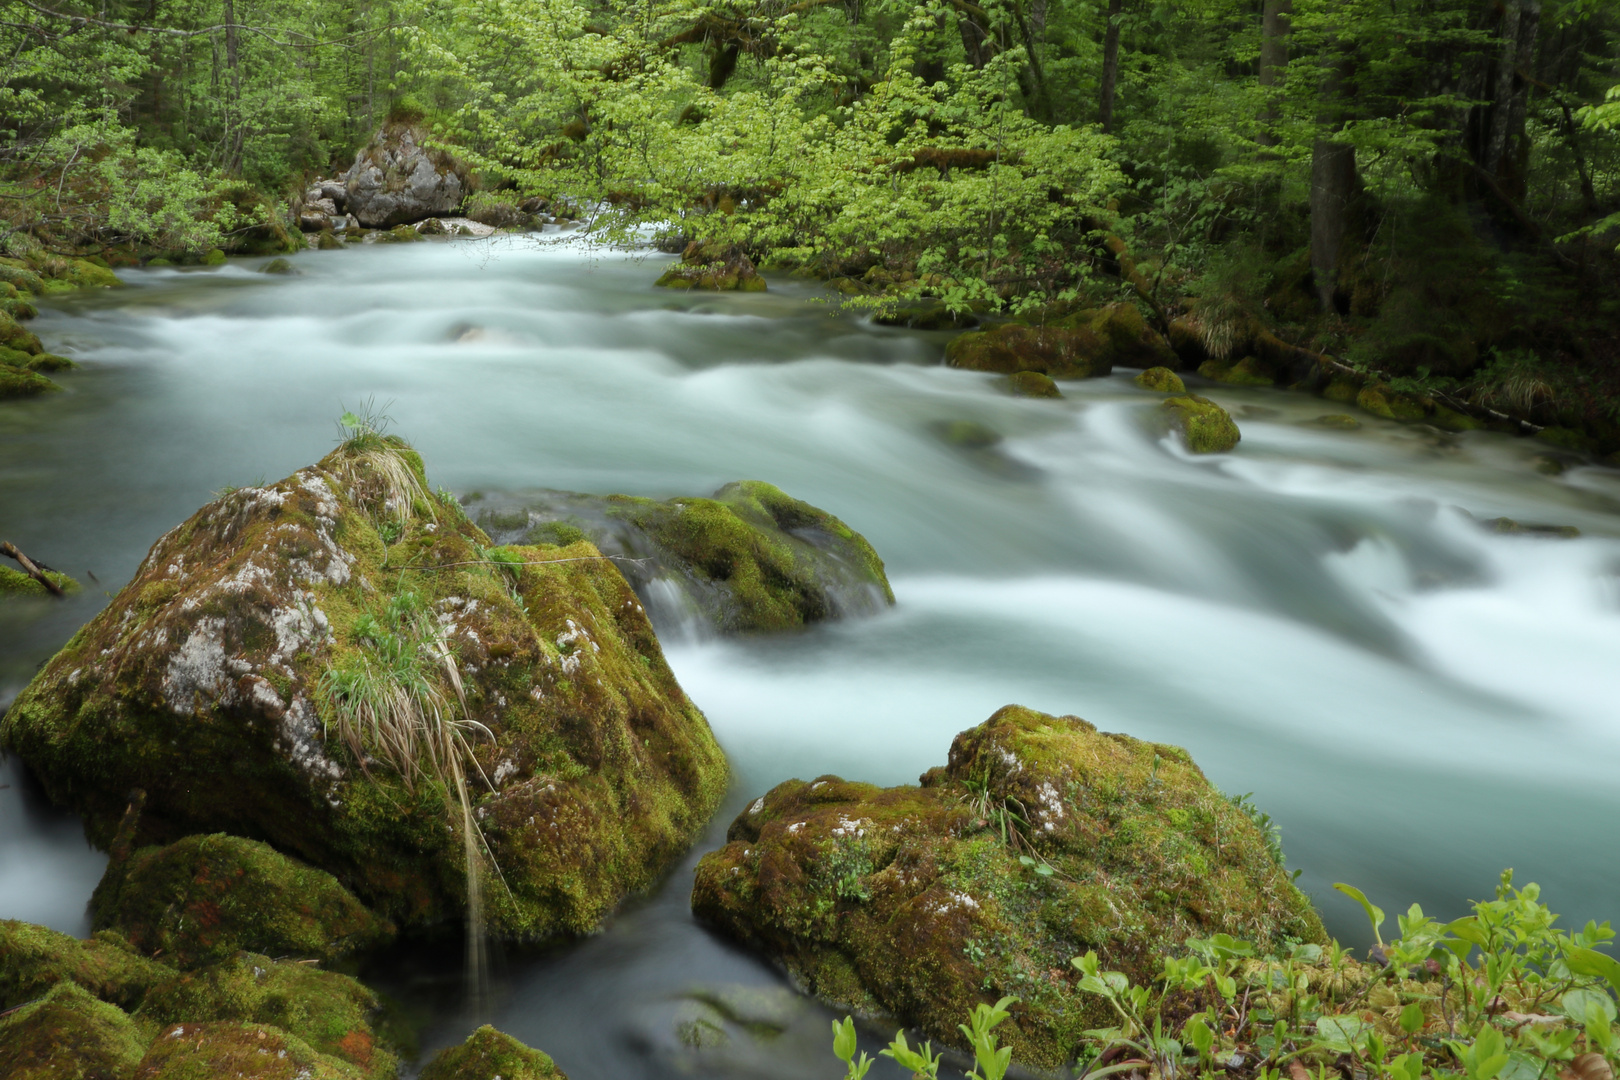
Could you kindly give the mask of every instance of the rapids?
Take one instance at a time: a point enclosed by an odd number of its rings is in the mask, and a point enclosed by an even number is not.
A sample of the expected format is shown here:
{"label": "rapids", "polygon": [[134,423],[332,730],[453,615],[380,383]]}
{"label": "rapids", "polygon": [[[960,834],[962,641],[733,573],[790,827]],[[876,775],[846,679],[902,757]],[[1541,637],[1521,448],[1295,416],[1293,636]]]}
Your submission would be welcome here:
{"label": "rapids", "polygon": [[[736,771],[732,799],[703,841],[654,896],[631,903],[601,936],[536,955],[507,953],[481,1006],[464,1001],[458,943],[396,949],[367,975],[421,1019],[427,1051],[487,1021],[551,1053],[574,1080],[686,1076],[701,1060],[674,1033],[694,1013],[692,987],[758,987],[750,1006],[786,1030],[771,1043],[736,1037],[701,1069],[734,1077],[831,1076],[824,1009],[780,997],[780,978],[699,928],[685,907],[691,866],[746,801],[782,779],[830,773],[893,785],[943,761],[952,735],[1012,701],[1187,748],[1217,786],[1252,798],[1280,824],[1288,858],[1336,935],[1358,944],[1369,936],[1359,911],[1330,887],[1349,880],[1393,914],[1415,901],[1444,918],[1491,892],[1504,866],[1535,882],[1568,924],[1620,916],[1620,666],[1620,472],[1582,465],[1541,442],[1484,433],[1455,436],[1360,415],[1361,430],[1336,431],[1308,422],[1344,407],[1285,391],[1201,388],[1238,417],[1244,441],[1233,455],[1191,458],[1156,427],[1157,396],[1135,389],[1128,373],[1065,386],[1062,402],[1007,397],[993,377],[939,366],[945,336],[882,328],[842,312],[812,284],[772,279],[769,294],[671,295],[651,286],[665,257],[589,254],[575,245],[516,239],[377,247],[297,256],[298,277],[264,277],[253,259],[215,270],[129,270],[122,289],[49,300],[34,326],[49,348],[81,360],[59,396],[0,404],[0,534],[87,586],[69,603],[7,600],[0,608],[0,706],[128,578],[153,541],[224,487],[284,476],[332,447],[339,413],[372,398],[424,455],[432,481],[463,495],[545,488],[652,495],[707,494],[732,479],[763,478],[860,529],[886,560],[898,602],[893,610],[784,637],[718,640],[693,625],[660,626],[672,668],[710,720]],[[15,760],[0,775],[0,914],[86,933],[84,903],[103,865],[70,818],[43,806]],[[937,435],[951,420],[976,420],[1005,436],[990,449],[962,450]],[[1579,540],[1497,534],[1480,522],[1497,517],[1580,527]]]}

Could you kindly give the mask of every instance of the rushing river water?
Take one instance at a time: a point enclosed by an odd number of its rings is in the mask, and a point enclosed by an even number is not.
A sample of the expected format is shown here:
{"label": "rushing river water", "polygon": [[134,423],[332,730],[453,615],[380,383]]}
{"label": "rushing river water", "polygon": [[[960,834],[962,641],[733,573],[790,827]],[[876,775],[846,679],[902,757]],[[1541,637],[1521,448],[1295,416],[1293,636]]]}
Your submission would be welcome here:
{"label": "rushing river water", "polygon": [[[0,605],[0,704],[129,578],[152,542],[223,487],[279,478],[329,450],[341,409],[373,397],[426,458],[431,481],[462,494],[546,488],[653,495],[707,494],[731,479],[762,478],[835,513],[866,535],[886,561],[899,604],[889,613],[783,637],[723,641],[670,631],[663,643],[682,685],[707,714],[736,771],[732,799],[706,837],[654,896],[633,903],[598,937],[537,956],[507,956],[481,1009],[464,1005],[455,945],[398,949],[369,974],[423,1021],[424,1050],[458,1040],[484,1020],[550,1052],[574,1080],[715,1075],[786,1078],[830,1075],[825,1011],[791,998],[771,969],[710,937],[686,910],[691,866],[745,801],[785,778],[832,773],[892,785],[943,761],[952,736],[1009,702],[1083,716],[1104,728],[1186,746],[1216,785],[1253,798],[1281,824],[1287,854],[1336,935],[1361,942],[1366,923],[1330,884],[1353,881],[1391,912],[1413,902],[1452,918],[1511,866],[1573,924],[1620,914],[1620,472],[1566,464],[1546,444],[1491,434],[1454,435],[1362,417],[1361,430],[1335,431],[1310,422],[1342,407],[1289,392],[1205,388],[1239,418],[1244,438],[1235,454],[1192,459],[1156,428],[1157,400],[1122,375],[1065,386],[1065,401],[1013,399],[991,377],[939,366],[944,337],[876,327],[842,314],[811,285],[773,280],[769,294],[676,296],[651,287],[663,258],[593,257],[574,247],[514,239],[306,253],[289,279],[256,274],[257,260],[212,271],[128,271],[128,288],[48,302],[35,327],[49,347],[84,362],[50,399],[0,403],[0,537],[87,583],[79,599]],[[84,904],[103,864],[71,819],[42,805],[13,761],[0,786],[0,914],[85,932]],[[699,1053],[675,1034],[694,1015],[748,1021],[769,1013],[784,1035]],[[1581,528],[1580,540],[1496,534],[1479,522],[1500,516]],[[992,449],[962,450],[937,435],[952,420],[975,420],[1006,436]]]}

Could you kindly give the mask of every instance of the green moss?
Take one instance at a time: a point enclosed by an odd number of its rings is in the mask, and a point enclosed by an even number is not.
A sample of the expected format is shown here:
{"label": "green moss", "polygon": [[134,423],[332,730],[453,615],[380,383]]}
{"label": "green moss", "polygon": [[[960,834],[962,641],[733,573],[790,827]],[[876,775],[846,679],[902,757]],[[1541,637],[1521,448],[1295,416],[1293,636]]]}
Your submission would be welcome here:
{"label": "green moss", "polygon": [[1354,404],[1360,392],[1363,385],[1361,381],[1344,376],[1335,376],[1322,391],[1322,396],[1329,400],[1344,404]]}
{"label": "green moss", "polygon": [[1181,394],[1187,393],[1185,384],[1178,374],[1166,367],[1159,366],[1146,369],[1135,377],[1134,381],[1137,386],[1143,389],[1160,393]]}
{"label": "green moss", "polygon": [[943,441],[950,445],[969,450],[982,450],[995,446],[1003,441],[1003,435],[984,424],[969,420],[940,421],[933,429]]}
{"label": "green moss", "polygon": [[545,1053],[532,1049],[487,1024],[477,1029],[463,1044],[442,1050],[427,1064],[419,1075],[419,1080],[491,1080],[494,1076],[506,1080],[566,1080],[565,1076]]}
{"label": "green moss", "polygon": [[320,250],[342,250],[343,244],[331,230],[323,230],[318,237],[316,246]]}
{"label": "green moss", "polygon": [[330,875],[282,855],[265,843],[222,834],[187,837],[167,847],[138,850],[125,864],[113,864],[91,901],[97,927],[118,929],[137,949],[189,968],[245,951],[334,959],[386,940],[393,929],[372,915]]}
{"label": "green moss", "polygon": [[96,287],[116,287],[122,284],[111,269],[86,259],[70,259],[61,277],[75,287],[79,288]]}
{"label": "green moss", "polygon": [[711,242],[693,241],[683,253],[681,261],[668,267],[655,283],[659,287],[716,291],[736,291],[755,292],[767,290],[767,285],[746,254],[739,249]]}
{"label": "green moss", "polygon": [[1109,1023],[1105,1004],[1074,989],[1069,958],[1095,947],[1108,965],[1145,981],[1158,971],[1158,957],[1193,935],[1226,932],[1276,950],[1295,940],[1324,941],[1323,927],[1250,816],[1208,783],[1183,749],[1102,733],[1082,720],[1010,706],[953,740],[948,765],[925,773],[920,787],[879,788],[830,777],[778,784],[732,823],[725,847],[702,858],[696,872],[692,909],[724,932],[784,963],[808,988],[842,1008],[881,1010],[937,1040],[961,1045],[957,1025],[976,1003],[1008,994],[1020,998],[1007,1038],[1018,1062],[1042,1069],[1069,1062],[1085,1030]]}
{"label": "green moss", "polygon": [[1179,433],[1187,450],[1197,454],[1230,452],[1242,438],[1238,427],[1227,411],[1202,396],[1188,394],[1165,399],[1162,405],[1173,429]]}
{"label": "green moss", "polygon": [[193,972],[175,975],[151,988],[135,1017],[163,1026],[218,1021],[268,1024],[306,1043],[316,1051],[351,1064],[369,1077],[392,1077],[397,1070],[398,1056],[375,1032],[369,1020],[381,1008],[377,996],[353,978],[300,963],[279,962],[250,951]]}
{"label": "green moss", "polygon": [[1360,421],[1353,417],[1345,414],[1326,414],[1305,422],[1312,425],[1334,430],[1349,431],[1358,430],[1362,425]]}
{"label": "green moss", "polygon": [[226,263],[226,253],[220,249],[216,248],[208,251],[202,258],[202,264],[208,266],[220,266]]}
{"label": "green moss", "polygon": [[216,1022],[164,1025],[141,1061],[136,1075],[142,1080],[218,1080],[229,1077],[250,1077],[254,1080],[361,1080],[362,1071],[342,1060],[319,1053],[302,1040],[271,1026],[220,1021]]}
{"label": "green moss", "polygon": [[149,1035],[118,1007],[99,1001],[72,982],[61,982],[40,999],[0,1019],[0,1075],[10,1080],[118,1080],[132,1075],[144,1052]]}
{"label": "green moss", "polygon": [[6,366],[0,366],[0,399],[35,396],[60,390],[58,385],[40,373]]}
{"label": "green moss", "polygon": [[1010,323],[987,331],[974,331],[958,335],[947,346],[946,363],[953,367],[1011,375],[1021,372],[1037,372],[1053,378],[1083,378],[1104,376],[1112,371],[1107,339],[1088,327],[1032,327]]}
{"label": "green moss", "polygon": [[12,315],[0,312],[0,346],[32,355],[40,353],[43,349],[36,335],[22,327]]}
{"label": "green moss", "polygon": [[94,842],[108,845],[133,787],[149,793],[136,843],[167,844],[191,834],[223,831],[253,837],[332,875],[378,914],[404,926],[459,921],[465,912],[465,864],[447,790],[437,780],[407,780],[382,764],[362,762],[324,727],[336,717],[325,679],[365,649],[354,627],[363,617],[381,620],[399,588],[445,621],[465,687],[469,716],[492,732],[475,743],[477,761],[494,788],[475,787],[474,798],[491,857],[510,889],[497,886],[492,866],[481,868],[492,933],[534,939],[589,932],[626,896],[651,885],[702,826],[726,790],[727,766],[704,718],[676,684],[639,602],[617,569],[590,546],[521,549],[520,566],[485,559],[489,536],[439,503],[421,500],[392,545],[384,544],[377,527],[399,517],[389,492],[404,471],[423,484],[420,459],[399,441],[377,435],[279,482],[225,494],[162,538],[122,592],[39,672],[0,721],[0,742],[31,764],[52,799],[81,813]]}
{"label": "green moss", "polygon": [[0,310],[18,321],[32,319],[38,316],[38,309],[30,301],[19,298],[9,298],[0,301]]}
{"label": "green moss", "polygon": [[1044,373],[1032,371],[1020,371],[1009,375],[1007,379],[1008,387],[1015,395],[1034,398],[1062,398],[1062,394],[1054,381]]}
{"label": "green moss", "polygon": [[1356,404],[1363,410],[1386,419],[1411,421],[1422,419],[1428,414],[1423,402],[1404,394],[1398,393],[1384,384],[1368,384],[1357,393]]}
{"label": "green moss", "polygon": [[1249,355],[1235,362],[1211,359],[1198,366],[1198,374],[1214,381],[1241,386],[1274,386],[1276,381],[1275,372],[1256,357]]}
{"label": "green moss", "polygon": [[[50,595],[47,589],[30,575],[6,565],[0,565],[0,595],[12,594],[45,596]],[[54,571],[45,571],[45,576],[65,592],[70,593],[78,591],[81,587],[79,583],[67,575]],[[5,376],[0,372],[0,381]]]}
{"label": "green moss", "polygon": [[1064,317],[1053,324],[1058,327],[1086,331],[1095,335],[1103,344],[1105,365],[1148,368],[1174,364],[1178,359],[1167,341],[1148,326],[1141,312],[1133,303],[1119,302],[1091,310],[1083,310]]}
{"label": "green moss", "polygon": [[1484,422],[1468,415],[1437,404],[1428,418],[1429,422],[1444,430],[1456,432],[1479,430],[1486,426]]}
{"label": "green moss", "polygon": [[1597,447],[1596,441],[1584,433],[1573,429],[1554,426],[1549,426],[1536,433],[1535,437],[1543,441],[1562,448],[1580,453],[1592,453]]}
{"label": "green moss", "polygon": [[259,272],[272,275],[295,275],[299,273],[290,260],[283,257],[277,257],[261,267]]}
{"label": "green moss", "polygon": [[174,261],[165,257],[155,257],[146,261],[145,266],[150,267],[169,267],[175,265]]}
{"label": "green moss", "polygon": [[31,358],[26,365],[29,370],[41,372],[54,372],[73,369],[79,366],[68,358],[49,353],[42,353]]}
{"label": "green moss", "polygon": [[104,933],[83,941],[42,926],[11,920],[0,920],[0,1009],[1,1013],[44,994],[52,987],[64,981],[74,983],[95,997],[130,1009],[138,1005],[150,988],[170,977],[170,971],[138,954],[116,934]]}
{"label": "green moss", "polygon": [[44,281],[41,276],[20,260],[10,259],[0,259],[0,281],[14,286],[17,290],[35,295],[43,295],[45,291]]}

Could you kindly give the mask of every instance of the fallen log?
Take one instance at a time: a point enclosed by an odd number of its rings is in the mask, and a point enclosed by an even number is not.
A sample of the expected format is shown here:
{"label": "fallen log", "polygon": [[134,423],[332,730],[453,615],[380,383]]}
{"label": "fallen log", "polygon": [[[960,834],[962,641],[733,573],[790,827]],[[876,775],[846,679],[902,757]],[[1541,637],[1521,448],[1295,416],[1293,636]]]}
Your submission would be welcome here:
{"label": "fallen log", "polygon": [[61,587],[51,580],[44,570],[9,542],[0,542],[0,553],[17,561],[25,572],[44,587],[49,593],[59,598],[64,598],[65,594]]}

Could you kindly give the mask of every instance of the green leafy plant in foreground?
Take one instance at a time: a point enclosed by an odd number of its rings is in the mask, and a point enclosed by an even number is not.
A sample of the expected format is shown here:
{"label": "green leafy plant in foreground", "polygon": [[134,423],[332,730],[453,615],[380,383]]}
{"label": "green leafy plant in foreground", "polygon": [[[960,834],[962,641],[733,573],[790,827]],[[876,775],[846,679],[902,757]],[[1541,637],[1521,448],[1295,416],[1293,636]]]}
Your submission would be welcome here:
{"label": "green leafy plant in foreground", "polygon": [[[1340,945],[1297,944],[1286,955],[1260,956],[1252,944],[1223,934],[1187,939],[1185,954],[1161,957],[1160,975],[1145,985],[1104,967],[1095,951],[1073,959],[1079,991],[1104,1000],[1117,1023],[1088,1031],[1079,1053],[1083,1080],[1119,1074],[1162,1080],[1185,1076],[1290,1080],[1421,1080],[1425,1077],[1482,1080],[1612,1080],[1620,1057],[1616,996],[1620,991],[1620,961],[1603,951],[1615,937],[1609,923],[1588,922],[1580,931],[1561,930],[1534,883],[1517,888],[1506,870],[1492,899],[1473,903],[1471,914],[1443,924],[1415,905],[1397,917],[1398,935],[1384,941],[1385,913],[1357,888],[1342,884],[1335,887],[1363,907],[1376,942],[1362,962]],[[1017,999],[1007,997],[992,1005],[981,1003],[960,1030],[975,1063],[970,1080],[1002,1080],[1011,1064],[1011,1048],[999,1046],[992,1029],[1007,1019]],[[898,1031],[885,1055],[924,1080],[937,1078],[941,1060],[930,1044],[914,1049]],[[860,1080],[872,1063],[857,1052],[853,1020],[834,1024],[836,1053],[849,1065],[848,1080]]]}

